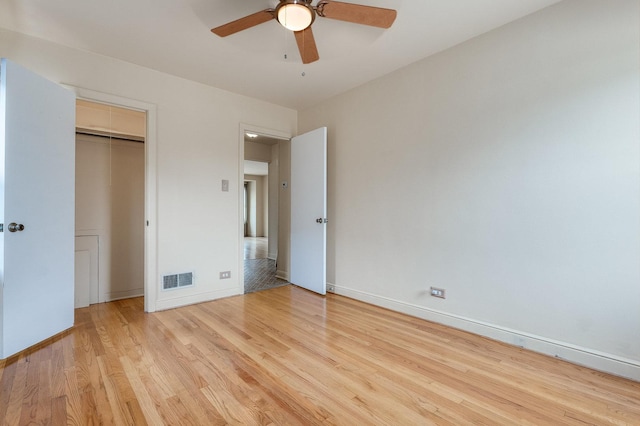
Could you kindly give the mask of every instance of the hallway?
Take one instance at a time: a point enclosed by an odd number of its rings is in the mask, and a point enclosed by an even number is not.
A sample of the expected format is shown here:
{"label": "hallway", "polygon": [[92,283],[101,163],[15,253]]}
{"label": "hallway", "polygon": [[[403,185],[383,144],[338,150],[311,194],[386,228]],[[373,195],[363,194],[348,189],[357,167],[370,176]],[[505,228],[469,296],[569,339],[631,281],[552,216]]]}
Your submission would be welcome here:
{"label": "hallway", "polygon": [[244,290],[245,294],[282,286],[289,283],[283,279],[276,278],[276,261],[267,258],[268,239],[263,237],[244,237]]}

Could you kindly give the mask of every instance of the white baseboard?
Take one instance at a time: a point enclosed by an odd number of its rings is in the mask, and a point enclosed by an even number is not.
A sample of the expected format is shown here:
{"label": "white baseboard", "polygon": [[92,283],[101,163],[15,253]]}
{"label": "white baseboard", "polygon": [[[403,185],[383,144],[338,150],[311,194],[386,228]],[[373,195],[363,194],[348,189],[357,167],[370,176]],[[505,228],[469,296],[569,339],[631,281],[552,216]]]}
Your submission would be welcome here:
{"label": "white baseboard", "polygon": [[221,298],[242,294],[237,287],[238,286],[204,293],[200,293],[192,295],[159,300],[156,301],[156,311],[160,311],[198,303],[206,302]]}
{"label": "white baseboard", "polygon": [[289,279],[288,272],[286,271],[281,270],[277,270],[275,275],[277,279],[278,278],[284,280],[289,281]]}
{"label": "white baseboard", "polygon": [[137,289],[107,293],[102,296],[102,299],[98,303],[115,301],[124,299],[144,296],[144,288],[137,288]]}
{"label": "white baseboard", "polygon": [[333,286],[335,293],[341,295],[399,312],[476,334],[509,344],[568,361],[580,365],[634,380],[640,382],[640,362],[587,348],[582,347],[511,329],[439,311],[362,291],[327,283],[327,287]]}

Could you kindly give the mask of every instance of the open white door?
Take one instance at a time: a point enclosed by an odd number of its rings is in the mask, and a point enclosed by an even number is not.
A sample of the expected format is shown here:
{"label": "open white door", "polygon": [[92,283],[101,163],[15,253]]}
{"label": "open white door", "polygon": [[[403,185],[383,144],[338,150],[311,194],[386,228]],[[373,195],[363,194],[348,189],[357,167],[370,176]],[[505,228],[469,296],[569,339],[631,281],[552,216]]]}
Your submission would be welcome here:
{"label": "open white door", "polygon": [[0,221],[3,225],[3,231],[0,235],[0,279],[2,283],[0,302],[0,358],[6,358],[72,326],[74,317],[74,226],[75,94],[9,61],[2,58],[0,72]]}
{"label": "open white door", "polygon": [[323,127],[293,138],[291,142],[291,251],[290,282],[299,286],[321,294],[326,294],[326,217],[327,181],[326,175],[327,163],[326,159],[327,129]]}

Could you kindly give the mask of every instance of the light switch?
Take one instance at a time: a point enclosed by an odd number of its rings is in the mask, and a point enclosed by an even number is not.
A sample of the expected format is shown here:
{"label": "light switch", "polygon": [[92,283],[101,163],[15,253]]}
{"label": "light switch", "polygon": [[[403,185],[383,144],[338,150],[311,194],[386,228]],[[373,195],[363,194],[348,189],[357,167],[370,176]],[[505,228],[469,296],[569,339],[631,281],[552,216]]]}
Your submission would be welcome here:
{"label": "light switch", "polygon": [[229,181],[227,180],[222,180],[222,191],[224,192],[228,192],[229,190]]}

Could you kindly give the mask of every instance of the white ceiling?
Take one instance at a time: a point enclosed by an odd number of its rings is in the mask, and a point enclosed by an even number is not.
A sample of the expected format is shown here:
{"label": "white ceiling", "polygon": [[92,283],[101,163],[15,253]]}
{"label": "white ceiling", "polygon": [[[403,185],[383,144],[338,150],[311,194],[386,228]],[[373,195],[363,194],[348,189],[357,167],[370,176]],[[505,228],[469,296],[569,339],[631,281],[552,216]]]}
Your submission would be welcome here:
{"label": "white ceiling", "polygon": [[305,65],[301,63],[293,35],[274,20],[225,38],[219,38],[210,32],[211,28],[276,5],[276,0],[3,0],[0,4],[0,27],[52,41],[60,44],[109,56],[223,89],[300,110],[497,27],[555,3],[560,0],[353,0],[352,3],[396,9],[399,13],[393,26],[386,30],[323,18],[316,18],[313,29],[320,56],[320,61]]}

